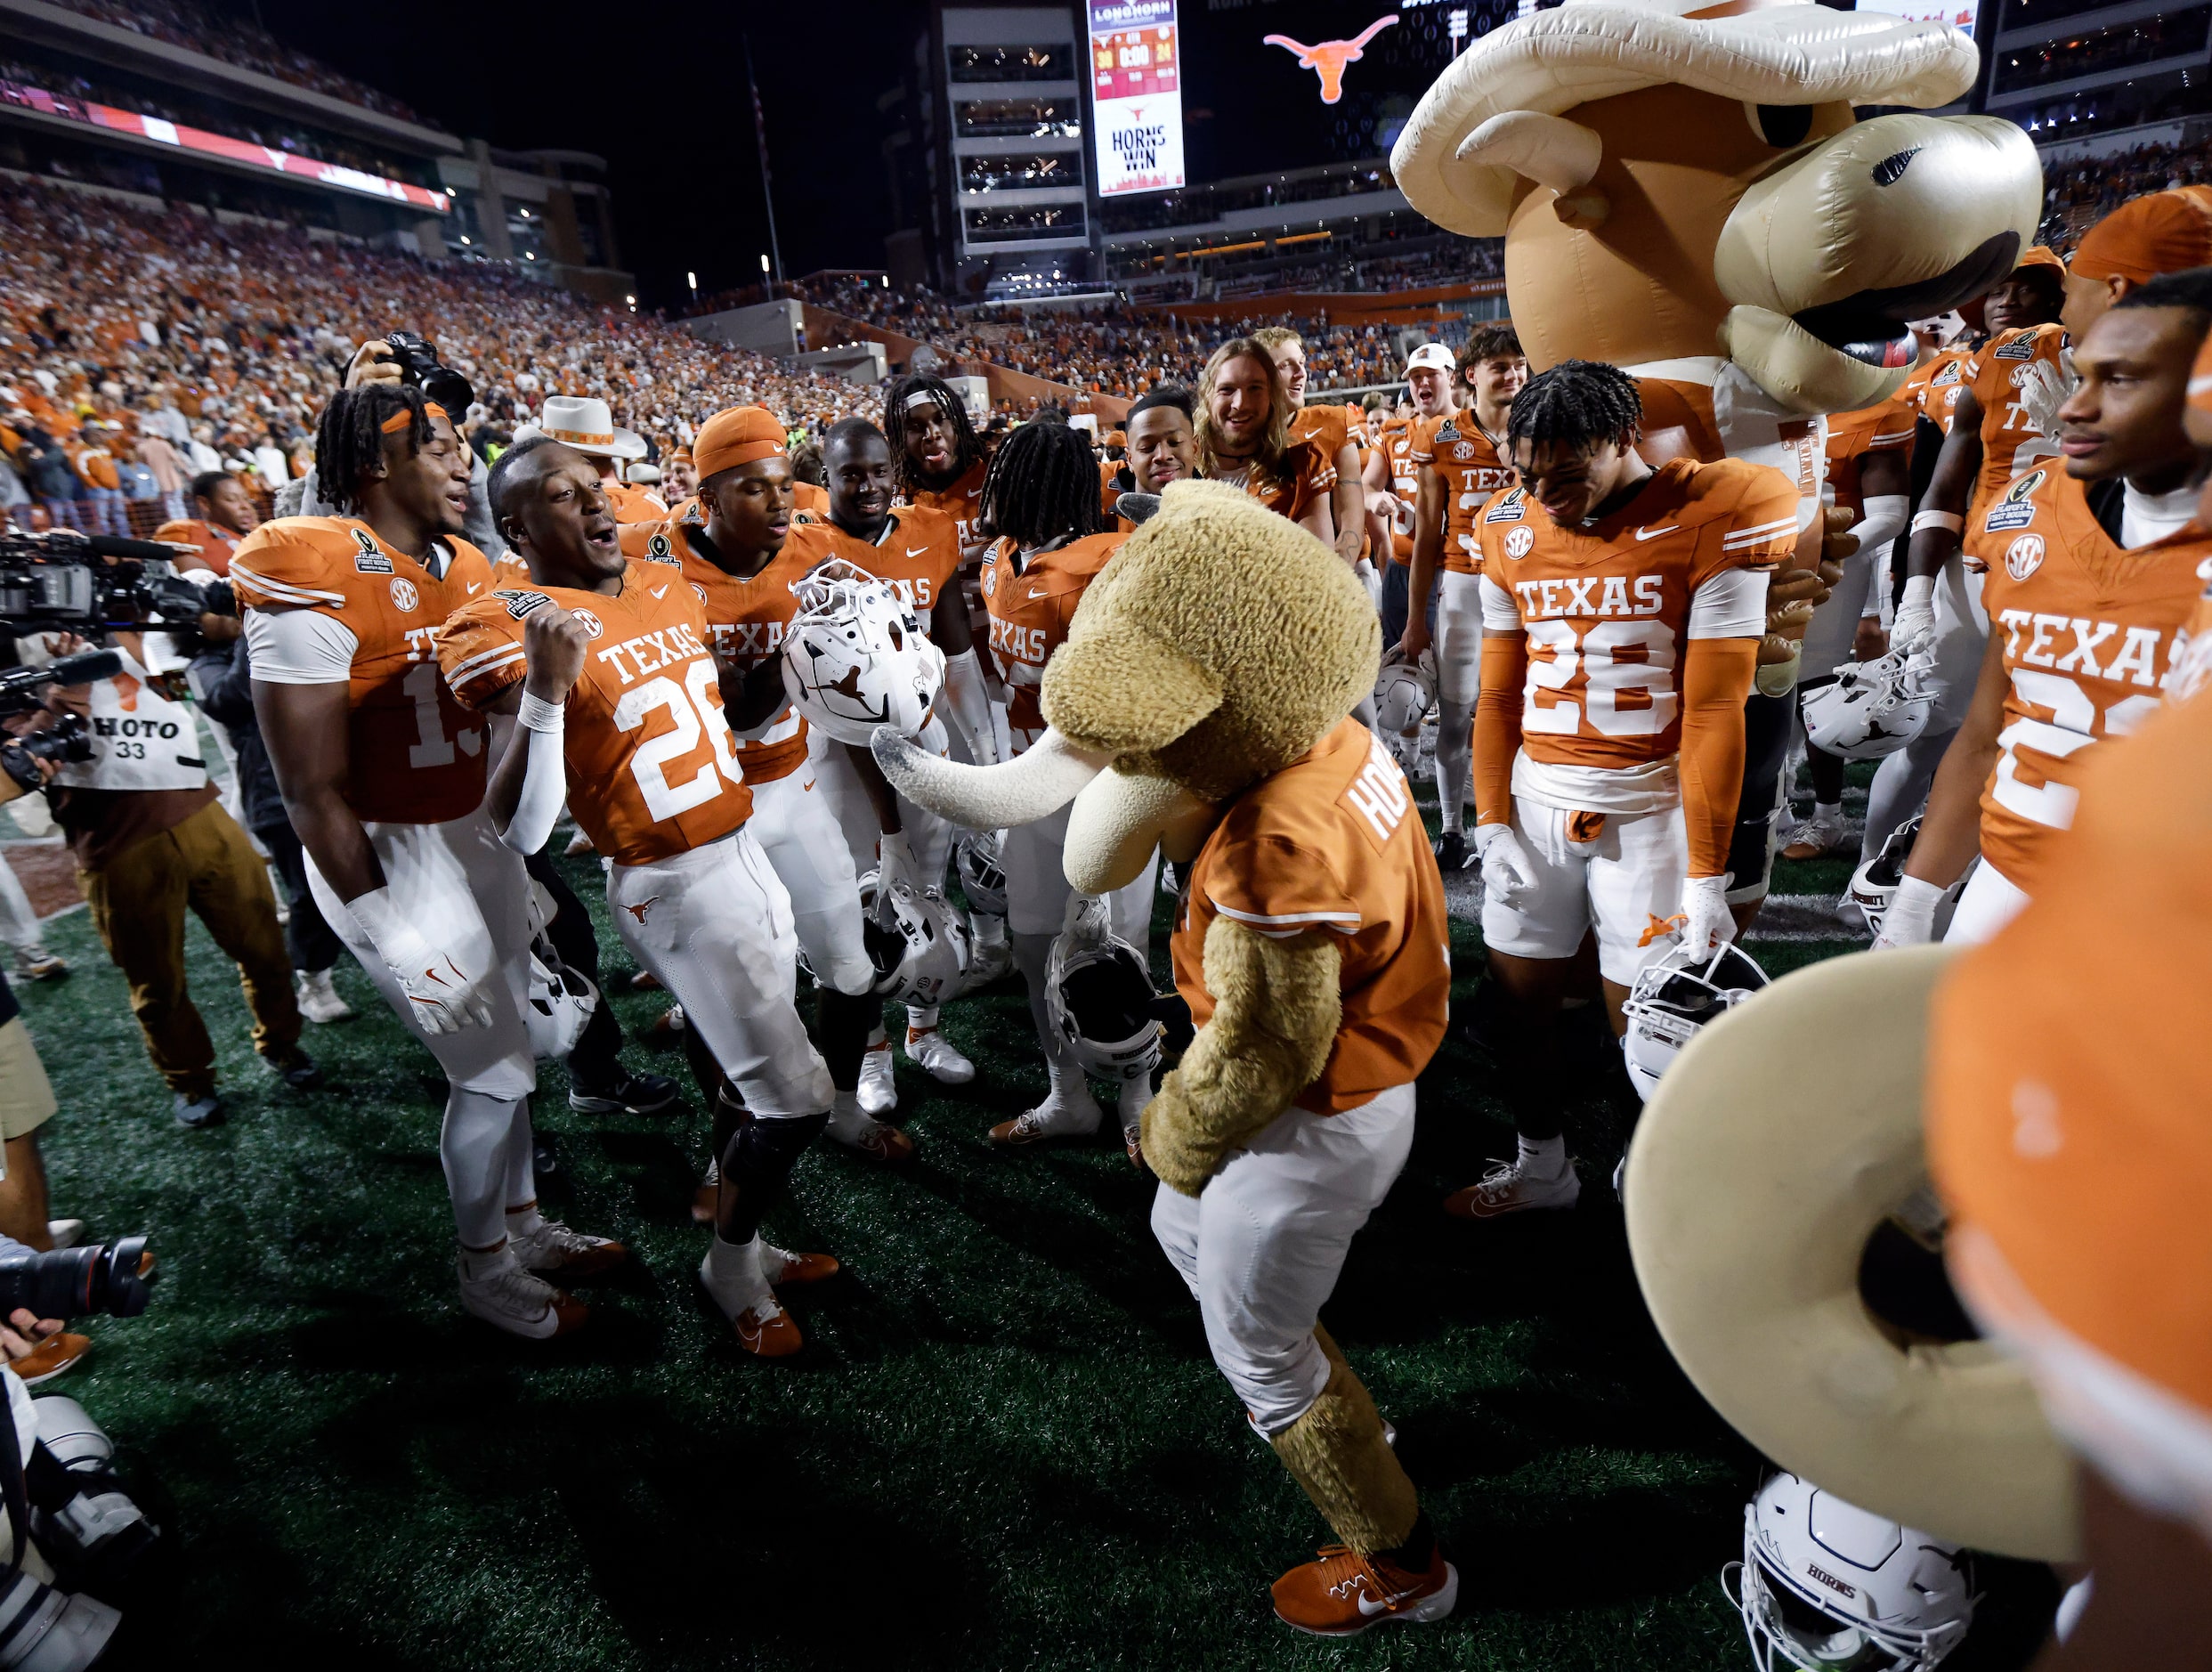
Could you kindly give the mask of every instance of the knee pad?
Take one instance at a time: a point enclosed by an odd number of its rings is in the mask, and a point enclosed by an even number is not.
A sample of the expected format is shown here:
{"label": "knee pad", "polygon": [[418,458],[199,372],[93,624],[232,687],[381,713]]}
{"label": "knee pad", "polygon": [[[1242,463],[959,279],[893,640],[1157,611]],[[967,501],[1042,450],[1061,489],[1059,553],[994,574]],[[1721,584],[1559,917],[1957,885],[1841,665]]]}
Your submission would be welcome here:
{"label": "knee pad", "polygon": [[782,1196],[798,1158],[828,1125],[828,1111],[799,1116],[762,1118],[743,1108],[725,1089],[717,1112],[718,1130],[726,1108],[733,1118],[733,1128],[718,1150],[722,1191],[717,1233],[725,1241],[739,1245],[752,1239],[766,1210]]}

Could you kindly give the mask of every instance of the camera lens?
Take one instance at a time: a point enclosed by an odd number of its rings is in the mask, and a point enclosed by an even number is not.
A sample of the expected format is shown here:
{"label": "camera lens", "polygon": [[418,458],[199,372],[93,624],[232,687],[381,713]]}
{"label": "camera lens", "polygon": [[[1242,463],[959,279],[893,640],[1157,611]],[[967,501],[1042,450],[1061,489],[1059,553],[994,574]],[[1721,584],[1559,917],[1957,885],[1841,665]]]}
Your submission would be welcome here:
{"label": "camera lens", "polygon": [[155,1275],[147,1268],[145,1236],[122,1238],[116,1244],[46,1252],[30,1252],[0,1260],[0,1319],[21,1307],[38,1319],[69,1319],[95,1314],[128,1318],[144,1312]]}

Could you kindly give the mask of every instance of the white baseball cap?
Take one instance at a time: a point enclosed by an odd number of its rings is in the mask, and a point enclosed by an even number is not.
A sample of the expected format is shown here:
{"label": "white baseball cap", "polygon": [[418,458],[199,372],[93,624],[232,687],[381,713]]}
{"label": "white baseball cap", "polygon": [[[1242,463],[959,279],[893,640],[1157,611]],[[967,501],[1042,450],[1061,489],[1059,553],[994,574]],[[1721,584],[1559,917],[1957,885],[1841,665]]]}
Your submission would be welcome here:
{"label": "white baseball cap", "polygon": [[1454,371],[1455,362],[1452,351],[1442,343],[1430,342],[1416,349],[1406,361],[1404,375],[1408,377],[1416,369],[1430,369],[1444,372],[1447,377]]}

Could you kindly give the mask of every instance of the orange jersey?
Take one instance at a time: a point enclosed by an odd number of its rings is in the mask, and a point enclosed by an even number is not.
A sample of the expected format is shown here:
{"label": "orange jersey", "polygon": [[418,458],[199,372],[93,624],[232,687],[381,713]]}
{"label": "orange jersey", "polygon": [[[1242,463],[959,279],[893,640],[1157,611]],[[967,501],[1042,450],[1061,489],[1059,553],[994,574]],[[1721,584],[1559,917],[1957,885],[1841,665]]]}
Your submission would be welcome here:
{"label": "orange jersey", "polygon": [[1100,502],[1102,514],[1108,517],[1116,516],[1116,502],[1122,491],[1116,480],[1122,467],[1122,462],[1101,459],[1098,464],[1100,484]]}
{"label": "orange jersey", "polygon": [[600,485],[609,500],[618,522],[623,524],[662,521],[669,515],[668,507],[658,496],[642,485],[603,480]]}
{"label": "orange jersey", "polygon": [[421,563],[384,543],[366,524],[352,518],[294,517],[263,524],[233,553],[229,576],[241,606],[264,610],[307,609],[328,616],[349,630],[355,641],[349,676],[348,771],[344,799],[364,822],[430,824],[463,817],[482,805],[486,783],[485,732],[479,718],[455,702],[438,674],[433,634],[450,613],[490,588],[492,570],[482,553],[463,540],[448,540],[452,556],[441,580]]}
{"label": "orange jersey", "polygon": [[1948,435],[1952,425],[1953,409],[1968,384],[1967,372],[1976,351],[1961,344],[1938,350],[1929,360],[1913,369],[1895,397],[1908,408],[1916,418],[1925,418]]}
{"label": "orange jersey", "polygon": [[1177,986],[1200,1027],[1211,1018],[1216,1002],[1204,983],[1203,946],[1211,922],[1222,915],[1273,938],[1326,931],[1339,936],[1342,1019],[1322,1075],[1295,1099],[1296,1107],[1325,1116],[1342,1112],[1418,1077],[1442,1040],[1446,1019],[1450,973],[1447,919],[1441,881],[1406,780],[1395,760],[1365,727],[1347,718],[1304,756],[1244,792],[1229,804],[1196,859],[1171,948]]}
{"label": "orange jersey", "polygon": [[2007,687],[1999,760],[1981,796],[1981,848],[1985,860],[2030,897],[2037,893],[2057,832],[2070,828],[2093,743],[2136,730],[2159,707],[2204,585],[2199,569],[2212,555],[2212,536],[2192,528],[2132,551],[2119,547],[2101,527],[2080,485],[2055,466],[2031,470],[1968,527],[1966,552],[1988,568],[1982,600],[1994,632],[2003,631]]}
{"label": "orange jersey", "polygon": [[1664,438],[1670,432],[1679,432],[1680,442],[1674,451],[1702,462],[1713,462],[1727,456],[1709,385],[1641,376],[1634,379],[1642,408],[1641,429],[1647,437]]}
{"label": "orange jersey", "polygon": [[1287,444],[1274,471],[1263,475],[1256,464],[1249,470],[1244,486],[1245,492],[1272,511],[1295,521],[1305,515],[1316,502],[1330,496],[1337,480],[1333,459],[1325,458],[1318,447],[1310,442],[1293,441]]}
{"label": "orange jersey", "polygon": [[1869,453],[1891,451],[1909,454],[1915,433],[1916,414],[1901,394],[1872,407],[1831,416],[1826,450],[1828,482],[1835,490],[1836,506],[1863,515],[1863,496],[1860,483],[1860,459]]}
{"label": "orange jersey", "polygon": [[[789,542],[752,578],[732,574],[703,556],[685,532],[686,524],[704,530],[704,518],[695,515],[657,524],[626,525],[620,532],[623,551],[634,560],[666,564],[678,569],[704,608],[713,649],[722,660],[749,673],[763,661],[780,653],[783,634],[799,606],[790,587],[803,577],[812,564]],[[806,721],[792,708],[782,710],[758,740],[737,740],[737,758],[747,784],[757,785],[784,778],[806,764],[808,745]]]}
{"label": "orange jersey", "polygon": [[847,533],[826,518],[793,521],[784,551],[803,554],[808,570],[833,558],[842,558],[869,574],[890,583],[925,623],[942,592],[960,569],[960,551],[956,524],[942,512],[912,506],[895,507],[881,533],[872,541]]}
{"label": "orange jersey", "polygon": [[1964,374],[1981,408],[1983,457],[1975,483],[1968,520],[1992,503],[2007,483],[2039,462],[2059,456],[2054,427],[2049,429],[2070,378],[2062,370],[2060,356],[2068,341],[2061,326],[2047,324],[2011,330],[1991,339],[1977,353]]}
{"label": "orange jersey", "polygon": [[1674,756],[1680,743],[1680,693],[1676,673],[1689,637],[1758,637],[1763,624],[1763,584],[1754,601],[1736,600],[1727,621],[1740,629],[1739,612],[1749,610],[1746,630],[1720,632],[1697,610],[1700,591],[1731,571],[1770,571],[1791,556],[1798,538],[1797,487],[1775,469],[1730,459],[1702,465],[1680,457],[1658,467],[1630,503],[1593,525],[1562,529],[1518,487],[1493,499],[1479,523],[1487,631],[1507,598],[1527,637],[1528,665],[1521,724],[1523,753],[1538,763],[1601,768],[1640,767]]}
{"label": "orange jersey", "polygon": [[1047,661],[1066,637],[1068,626],[1086,588],[1128,536],[1117,531],[1082,538],[1059,548],[1035,553],[1018,572],[1014,566],[1017,552],[1011,540],[1001,539],[984,556],[980,586],[989,615],[989,649],[1007,694],[1009,724],[1017,754],[1028,748],[1046,728],[1040,705],[1041,682]]}
{"label": "orange jersey", "polygon": [[232,556],[243,537],[198,519],[166,522],[155,531],[152,539],[158,542],[192,545],[198,548],[198,556],[219,576],[227,576]]}
{"label": "orange jersey", "polygon": [[1349,443],[1349,437],[1345,408],[1340,405],[1303,406],[1294,414],[1289,428],[1289,439],[1314,442],[1324,459],[1333,465],[1340,460],[1341,449]]}
{"label": "orange jersey", "polygon": [[1482,507],[1493,495],[1512,485],[1516,473],[1498,452],[1495,439],[1481,428],[1471,410],[1447,417],[1429,439],[1430,466],[1444,492],[1445,516],[1442,567],[1448,572],[1470,574],[1479,572],[1479,548],[1476,536],[1477,518]]}
{"label": "orange jersey", "polygon": [[[1383,442],[1391,477],[1390,491],[1409,509],[1416,503],[1422,473],[1432,459],[1432,437],[1444,420],[1443,415],[1433,418],[1415,418],[1409,420],[1392,420],[1385,427]],[[1391,560],[1401,564],[1411,564],[1413,533],[1393,528]]]}
{"label": "orange jersey", "polygon": [[792,485],[793,507],[795,511],[807,513],[822,518],[827,518],[829,508],[829,497],[824,487],[795,479]]}
{"label": "orange jersey", "polygon": [[728,727],[703,609],[692,589],[665,566],[631,562],[618,596],[549,587],[505,588],[470,602],[450,616],[437,636],[437,655],[452,694],[470,708],[482,708],[525,677],[524,621],[531,612],[555,603],[579,618],[591,639],[582,671],[567,698],[563,743],[570,809],[597,850],[618,864],[639,865],[691,851],[737,831],[750,815],[751,804]]}
{"label": "orange jersey", "polygon": [[[911,502],[917,507],[944,513],[955,521],[960,543],[965,546],[976,540],[974,526],[980,511],[983,483],[988,470],[988,459],[979,459],[971,468],[951,485],[942,490],[921,489],[913,493]],[[798,507],[827,515],[827,493],[822,493],[820,506],[800,504]]]}

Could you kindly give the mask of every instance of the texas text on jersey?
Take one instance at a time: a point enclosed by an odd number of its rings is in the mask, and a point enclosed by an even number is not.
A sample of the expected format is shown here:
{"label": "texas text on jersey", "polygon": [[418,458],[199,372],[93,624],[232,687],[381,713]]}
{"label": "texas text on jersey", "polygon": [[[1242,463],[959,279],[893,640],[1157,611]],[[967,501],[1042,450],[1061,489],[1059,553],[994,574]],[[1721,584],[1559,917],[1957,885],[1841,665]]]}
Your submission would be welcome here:
{"label": "texas text on jersey", "polygon": [[[1702,466],[1679,458],[1659,467],[1626,506],[1592,525],[1561,529],[1518,487],[1493,500],[1479,524],[1486,631],[1526,631],[1529,656],[1521,725],[1523,754],[1539,765],[1604,768],[1642,766],[1673,755],[1681,739],[1677,670],[1687,637],[1704,636],[1702,613],[1717,607],[1706,588],[1731,571],[1769,572],[1789,556],[1797,540],[1797,487],[1775,470],[1730,459]],[[1764,582],[1753,587],[1763,609]]]}
{"label": "texas text on jersey", "polygon": [[1296,1107],[1325,1116],[1340,1113],[1417,1077],[1443,1037],[1449,991],[1448,924],[1441,882],[1406,776],[1382,744],[1364,726],[1348,718],[1304,756],[1233,800],[1198,855],[1171,945],[1175,979],[1198,1027],[1212,1018],[1216,1001],[1204,984],[1204,946],[1214,918],[1226,916],[1260,934],[1279,937],[1325,932],[1339,937],[1341,1022],[1323,1072],[1295,1099]]}
{"label": "texas text on jersey", "polygon": [[832,558],[844,558],[869,574],[891,584],[919,616],[926,619],[960,566],[960,552],[957,524],[944,513],[916,506],[894,507],[881,533],[872,541],[848,533],[826,518],[794,517],[782,556],[802,555],[807,571]]}
{"label": "texas text on jersey", "polygon": [[665,566],[631,562],[618,596],[547,587],[502,588],[455,612],[438,635],[437,651],[448,684],[459,701],[480,709],[526,675],[523,623],[531,612],[555,603],[578,618],[593,642],[568,703],[563,736],[571,810],[598,851],[620,866],[642,865],[691,851],[738,830],[751,814],[751,801],[733,745],[702,605],[688,586]]}
{"label": "texas text on jersey", "polygon": [[1047,729],[1040,707],[1041,677],[1049,656],[1065,639],[1069,624],[1086,588],[1128,536],[1112,532],[1075,540],[1062,548],[1035,552],[1017,572],[1014,542],[1001,538],[984,556],[981,586],[989,613],[991,653],[1008,694],[1008,721],[1015,754],[1024,751]]}
{"label": "texas text on jersey", "polygon": [[2187,629],[2205,585],[2200,570],[2212,556],[2212,536],[2190,529],[2129,551],[2105,533],[2081,485],[2054,466],[2020,477],[1969,529],[1966,551],[1988,569],[1983,598],[1993,632],[2001,631],[2008,682],[1998,762],[1982,792],[1981,832],[1983,859],[2019,889],[2035,896],[2058,832],[2071,827],[2082,774],[2099,740],[2133,732],[2159,710],[2188,642]]}
{"label": "texas text on jersey", "polygon": [[480,551],[454,539],[441,575],[382,541],[366,523],[352,518],[296,517],[267,522],[247,537],[231,558],[230,576],[240,605],[263,611],[308,610],[325,615],[352,636],[346,803],[366,822],[433,824],[459,818],[481,806],[487,781],[485,733],[481,721],[455,702],[438,675],[433,635],[452,611],[485,594],[492,583],[491,567]]}
{"label": "texas text on jersey", "polygon": [[1497,450],[1495,439],[1482,429],[1472,411],[1461,411],[1446,417],[1430,439],[1430,465],[1445,493],[1443,568],[1447,572],[1470,574],[1479,572],[1480,556],[1476,533],[1478,515],[1491,497],[1511,485],[1516,474]]}
{"label": "texas text on jersey", "polygon": [[[1406,420],[1393,420],[1383,434],[1391,478],[1391,492],[1410,513],[1416,501],[1422,475],[1433,459],[1433,436],[1443,419],[1418,417]],[[1409,565],[1412,560],[1413,537],[1409,528],[1393,530],[1391,561]]]}
{"label": "texas text on jersey", "polygon": [[[731,574],[701,555],[690,531],[704,532],[704,519],[695,514],[660,524],[626,526],[620,532],[623,551],[633,559],[677,567],[704,609],[714,652],[723,661],[747,673],[781,652],[783,635],[799,605],[790,588],[813,565],[790,541],[759,572],[749,578]],[[808,749],[806,723],[795,709],[785,707],[757,740],[738,740],[737,757],[746,783],[755,786],[782,779],[805,765]]]}

